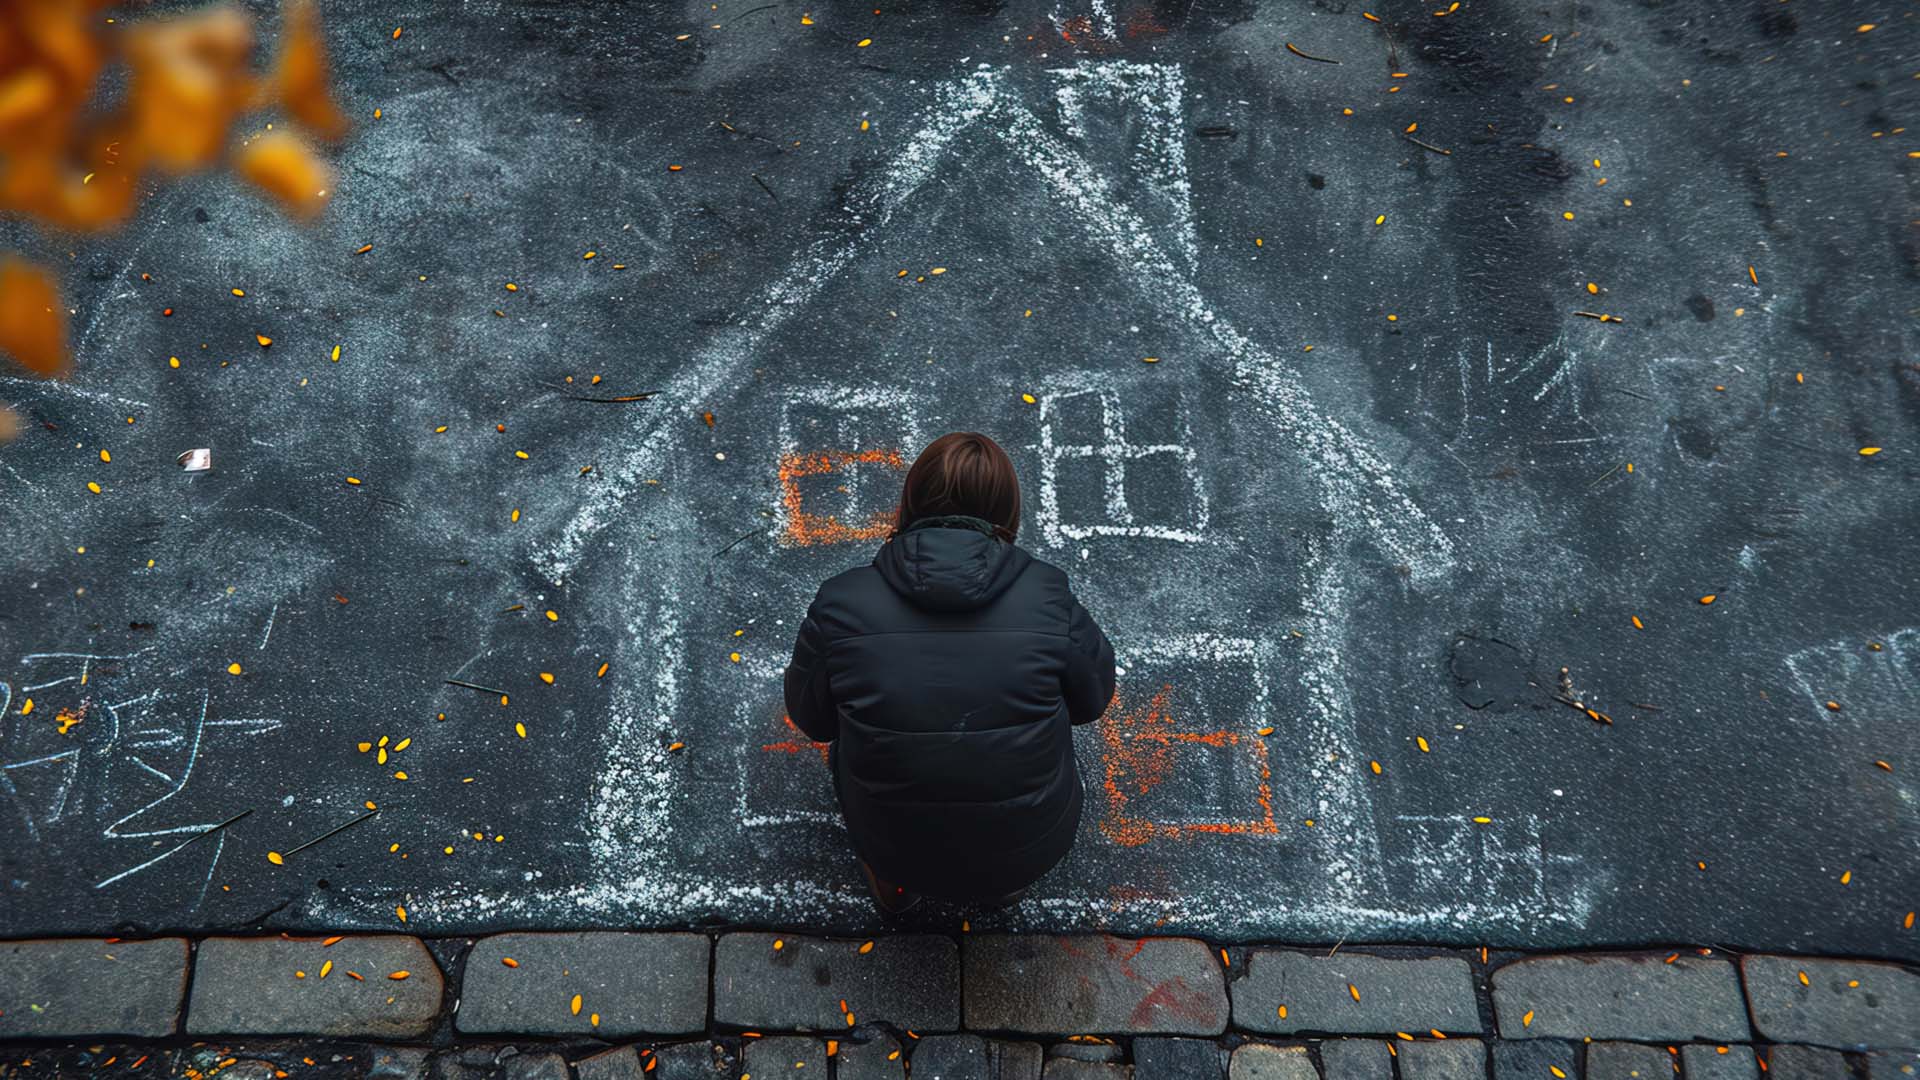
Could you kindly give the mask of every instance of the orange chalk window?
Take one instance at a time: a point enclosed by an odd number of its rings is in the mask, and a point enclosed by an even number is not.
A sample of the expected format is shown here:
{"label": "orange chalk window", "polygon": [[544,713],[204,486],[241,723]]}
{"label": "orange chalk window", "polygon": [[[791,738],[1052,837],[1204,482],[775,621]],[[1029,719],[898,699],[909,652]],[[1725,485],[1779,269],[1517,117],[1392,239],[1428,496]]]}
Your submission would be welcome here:
{"label": "orange chalk window", "polygon": [[898,449],[875,449],[858,451],[830,451],[782,454],[779,465],[781,498],[787,519],[782,541],[789,546],[806,546],[883,539],[891,529],[895,508],[872,511],[854,520],[843,520],[836,514],[811,511],[806,508],[806,491],[817,496],[828,489],[816,478],[849,473],[864,467],[884,467],[903,473],[907,466]]}

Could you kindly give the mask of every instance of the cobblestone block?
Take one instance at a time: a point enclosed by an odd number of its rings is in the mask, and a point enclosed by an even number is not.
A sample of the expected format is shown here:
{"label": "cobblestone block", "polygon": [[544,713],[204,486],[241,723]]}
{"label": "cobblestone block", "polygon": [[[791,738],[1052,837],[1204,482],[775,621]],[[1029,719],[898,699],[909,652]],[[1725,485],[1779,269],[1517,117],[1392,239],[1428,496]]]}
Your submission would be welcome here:
{"label": "cobblestone block", "polygon": [[820,1039],[806,1036],[776,1036],[746,1040],[743,1053],[743,1072],[757,1080],[826,1080],[828,1069],[824,1043]]}
{"label": "cobblestone block", "polygon": [[[737,1056],[728,1044],[703,1039],[655,1046],[650,1058],[658,1063],[647,1074],[646,1080],[737,1080],[740,1073]],[[641,1063],[644,1068],[649,1057],[643,1056]]]}
{"label": "cobblestone block", "polygon": [[501,1063],[503,1080],[571,1080],[571,1074],[564,1058],[557,1053],[523,1052],[507,1056]]}
{"label": "cobblestone block", "polygon": [[1643,1044],[1612,1041],[1599,1041],[1586,1046],[1586,1080],[1671,1080],[1673,1073],[1673,1057],[1663,1048]]}
{"label": "cobblestone block", "polygon": [[1493,1043],[1491,1049],[1494,1080],[1540,1080],[1544,1077],[1553,1077],[1555,1069],[1569,1078],[1578,1076],[1577,1054],[1575,1044],[1557,1040],[1532,1039],[1516,1041],[1499,1040]]}
{"label": "cobblestone block", "polygon": [[420,1080],[426,1075],[429,1052],[425,1047],[380,1047],[371,1051],[371,1058],[365,1080]]}
{"label": "cobblestone block", "polygon": [[1123,939],[1104,935],[1030,936],[970,934],[965,954],[966,1026],[973,1029],[1039,1033],[1220,1035],[1225,1029],[1230,1009],[1220,964],[1207,944],[1190,938]]}
{"label": "cobblestone block", "polygon": [[1190,1038],[1142,1036],[1133,1040],[1134,1080],[1225,1080],[1227,1054],[1212,1040]]}
{"label": "cobblestone block", "polygon": [[1261,1043],[1245,1043],[1233,1050],[1229,1060],[1229,1080],[1320,1080],[1320,1075],[1304,1046],[1278,1046]]}
{"label": "cobblestone block", "polygon": [[1392,1080],[1394,1073],[1394,1057],[1389,1052],[1386,1043],[1378,1040],[1356,1039],[1330,1039],[1320,1043],[1320,1057],[1325,1080]]}
{"label": "cobblestone block", "polygon": [[1054,1057],[1046,1060],[1043,1075],[1044,1080],[1131,1080],[1132,1066],[1124,1064],[1088,1061],[1064,1057]]}
{"label": "cobblestone block", "polygon": [[[709,941],[703,934],[591,932],[587,933],[507,933],[482,938],[470,950],[461,983],[461,1005],[453,1020],[461,1033],[569,1034],[592,1035],[609,1040],[645,1034],[685,1034],[706,1029]],[[570,1006],[575,994],[583,1000],[577,1014]]]}
{"label": "cobblestone block", "polygon": [[1755,1058],[1750,1047],[1738,1044],[1696,1044],[1681,1046],[1683,1073],[1687,1080],[1757,1080],[1759,1074]]}
{"label": "cobblestone block", "polygon": [[1479,1034],[1481,1026],[1470,966],[1461,958],[1391,959],[1344,951],[1330,957],[1282,950],[1254,950],[1244,975],[1232,984],[1233,1020],[1237,1027],[1260,1032],[1289,1034],[1311,1032],[1390,1035],[1400,1031],[1424,1033],[1433,1028],[1448,1033]]}
{"label": "cobblestone block", "polygon": [[1487,1071],[1485,1043],[1478,1039],[1456,1038],[1444,1040],[1421,1039],[1398,1046],[1398,1066],[1401,1080],[1485,1080]]}
{"label": "cobblestone block", "polygon": [[924,1037],[913,1042],[910,1066],[914,1080],[1042,1080],[1042,1049],[1037,1043],[986,1039],[977,1035],[962,1034]]}
{"label": "cobblestone block", "polygon": [[1043,1067],[1042,1047],[1036,1042],[1004,1040],[988,1040],[988,1055],[995,1080],[1041,1080]]}
{"label": "cobblestone block", "polygon": [[1738,978],[1730,962],[1714,958],[1683,955],[1669,964],[1664,956],[1553,956],[1519,960],[1494,972],[1492,997],[1502,1039],[1585,1038],[1659,1042],[1696,1040],[1741,1041],[1751,1036]]}
{"label": "cobblestone block", "polygon": [[1805,1043],[1856,1050],[1920,1048],[1920,975],[1891,963],[1754,955],[1743,958],[1742,967],[1755,1028],[1764,1038],[1777,1042]]}
{"label": "cobblestone block", "polygon": [[852,1012],[856,1022],[886,1020],[902,1028],[920,1031],[952,1031],[959,1026],[959,956],[953,940],[936,935],[899,935],[875,939],[864,953],[864,941],[753,933],[724,934],[715,946],[713,1013],[715,1024],[748,1029],[779,1029],[839,1033],[853,1026],[845,1017]]}
{"label": "cobblestone block", "polygon": [[174,1033],[187,980],[188,944],[183,937],[109,943],[97,938],[18,940],[0,944],[0,1039],[76,1037],[92,1035],[164,1036]]}
{"label": "cobblestone block", "polygon": [[445,991],[440,970],[419,938],[396,935],[343,936],[330,947],[320,938],[244,937],[209,938],[198,944],[185,1031],[194,1034],[305,1034],[400,1039],[423,1036],[432,1029]]}
{"label": "cobblestone block", "polygon": [[1868,1080],[1913,1080],[1920,1075],[1920,1054],[1908,1051],[1879,1051],[1866,1056]]}
{"label": "cobblestone block", "polygon": [[1770,1047],[1767,1055],[1768,1068],[1766,1072],[1768,1080],[1852,1080],[1853,1074],[1843,1054],[1834,1050],[1800,1045],[1781,1044]]}
{"label": "cobblestone block", "polygon": [[835,1067],[837,1080],[903,1080],[906,1062],[898,1041],[883,1031],[876,1037],[864,1043],[856,1044],[845,1042],[840,1044]]}
{"label": "cobblestone block", "polygon": [[1046,1048],[1045,1055],[1049,1059],[1057,1057],[1100,1063],[1117,1063],[1123,1061],[1125,1056],[1124,1047],[1113,1042],[1061,1041]]}
{"label": "cobblestone block", "polygon": [[643,1075],[642,1064],[634,1048],[630,1046],[619,1046],[574,1062],[573,1067],[577,1080],[641,1080]]}

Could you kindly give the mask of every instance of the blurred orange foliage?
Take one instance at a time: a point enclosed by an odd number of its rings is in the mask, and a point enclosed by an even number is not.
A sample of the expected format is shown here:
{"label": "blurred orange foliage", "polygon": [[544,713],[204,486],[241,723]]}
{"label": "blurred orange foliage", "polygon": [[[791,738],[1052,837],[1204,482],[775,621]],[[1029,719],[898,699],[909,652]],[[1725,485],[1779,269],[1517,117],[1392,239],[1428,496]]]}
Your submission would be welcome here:
{"label": "blurred orange foliage", "polygon": [[[275,69],[265,77],[252,71],[253,22],[240,8],[226,4],[128,26],[116,25],[100,13],[112,5],[102,0],[0,0],[0,213],[16,214],[60,230],[97,231],[122,224],[132,215],[145,174],[175,175],[213,167],[225,157],[238,173],[303,220],[323,210],[332,172],[307,142],[276,127],[229,151],[231,128],[245,113],[274,106],[319,139],[337,141],[349,126],[327,90],[327,55],[309,0],[288,0]],[[0,349],[41,376],[63,376],[71,366],[57,285],[51,273],[8,256],[0,261]],[[102,79],[124,67],[127,90],[115,108],[100,113],[88,109]]]}

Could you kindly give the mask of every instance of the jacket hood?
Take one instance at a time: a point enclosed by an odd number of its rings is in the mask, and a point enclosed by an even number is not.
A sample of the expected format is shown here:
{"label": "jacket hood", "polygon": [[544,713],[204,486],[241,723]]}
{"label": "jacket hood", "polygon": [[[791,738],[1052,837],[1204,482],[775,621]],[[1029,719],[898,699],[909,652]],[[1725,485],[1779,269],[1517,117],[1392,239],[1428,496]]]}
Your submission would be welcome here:
{"label": "jacket hood", "polygon": [[881,547],[872,562],[889,586],[916,606],[929,611],[965,611],[985,606],[1011,585],[1032,558],[1020,548],[996,537],[991,524],[977,517],[952,515],[921,518]]}

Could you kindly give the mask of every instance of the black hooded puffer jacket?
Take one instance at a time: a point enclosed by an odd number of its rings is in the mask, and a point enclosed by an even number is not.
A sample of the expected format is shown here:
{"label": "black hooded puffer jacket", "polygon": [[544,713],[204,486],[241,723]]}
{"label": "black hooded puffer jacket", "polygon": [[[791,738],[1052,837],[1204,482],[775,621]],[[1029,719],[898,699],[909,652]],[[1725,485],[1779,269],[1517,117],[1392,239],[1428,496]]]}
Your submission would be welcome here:
{"label": "black hooded puffer jacket", "polygon": [[1072,593],[1063,571],[998,538],[983,519],[956,515],[920,519],[882,546],[872,562],[825,581],[802,622],[784,684],[787,713],[799,728],[816,741],[830,741],[833,781],[855,851],[881,878],[915,892],[963,902],[998,898],[1032,883],[1065,856],[1076,833],[1084,793],[1072,750],[1071,726],[1097,720],[1114,694],[1115,660],[1110,643]]}

